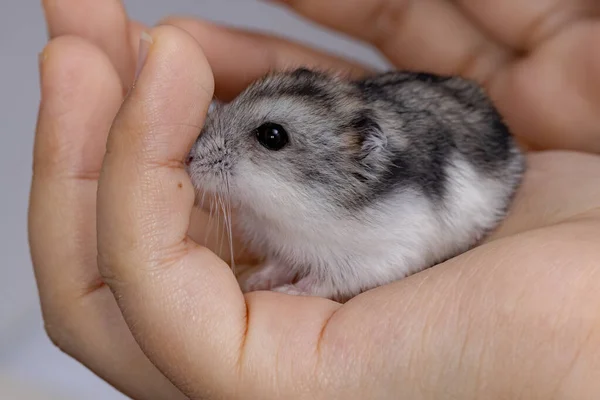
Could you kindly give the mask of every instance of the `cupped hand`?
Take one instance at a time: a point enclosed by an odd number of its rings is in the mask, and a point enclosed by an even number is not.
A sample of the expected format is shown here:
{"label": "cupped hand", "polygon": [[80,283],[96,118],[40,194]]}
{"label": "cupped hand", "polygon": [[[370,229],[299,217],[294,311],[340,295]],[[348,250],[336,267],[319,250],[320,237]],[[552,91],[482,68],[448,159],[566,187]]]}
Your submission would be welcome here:
{"label": "cupped hand", "polygon": [[428,0],[424,1],[392,0],[365,1],[361,0],[275,0],[322,24],[365,41],[375,46],[398,68],[407,68],[446,74],[457,74],[474,79],[484,84],[515,134],[533,149],[551,149],[556,148],[600,152],[600,2],[593,0],[503,0]]}
{"label": "cupped hand", "polygon": [[[407,398],[562,398],[590,398],[599,391],[596,373],[600,330],[597,314],[600,298],[596,269],[600,255],[595,238],[600,235],[600,161],[597,156],[564,152],[531,154],[528,174],[508,220],[487,244],[434,268],[359,296],[345,305],[318,298],[300,298],[265,292],[242,295],[226,263],[193,240],[203,229],[201,222],[190,217],[194,193],[180,163],[203,121],[213,90],[222,98],[232,97],[252,79],[271,69],[306,64],[361,73],[361,67],[283,40],[187,20],[170,20],[174,26],[152,30],[154,41],[139,81],[122,104],[133,75],[140,25],[128,23],[119,2],[47,1],[52,40],[42,55],[42,100],[36,142],[30,216],[31,249],[48,333],[57,345],[124,392],[135,398]],[[84,10],[95,16],[82,22],[76,15]],[[582,131],[561,130],[561,136],[578,135]],[[592,149],[595,137],[589,136],[588,148]],[[224,52],[225,45],[238,46]]]}

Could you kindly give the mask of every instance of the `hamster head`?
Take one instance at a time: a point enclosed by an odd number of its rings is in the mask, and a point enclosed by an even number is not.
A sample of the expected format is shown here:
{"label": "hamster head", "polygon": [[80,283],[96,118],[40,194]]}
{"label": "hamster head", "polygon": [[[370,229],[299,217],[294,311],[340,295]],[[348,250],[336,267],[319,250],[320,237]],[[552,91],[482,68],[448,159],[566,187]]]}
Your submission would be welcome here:
{"label": "hamster head", "polygon": [[217,105],[208,115],[205,124],[188,157],[187,168],[192,181],[198,191],[226,196],[234,205],[249,208],[262,218],[297,218],[298,214],[320,211],[343,212],[365,203],[372,193],[372,183],[390,171],[385,168],[387,137],[355,87],[349,82],[321,73],[301,69],[293,71],[272,74],[252,84],[231,103]]}

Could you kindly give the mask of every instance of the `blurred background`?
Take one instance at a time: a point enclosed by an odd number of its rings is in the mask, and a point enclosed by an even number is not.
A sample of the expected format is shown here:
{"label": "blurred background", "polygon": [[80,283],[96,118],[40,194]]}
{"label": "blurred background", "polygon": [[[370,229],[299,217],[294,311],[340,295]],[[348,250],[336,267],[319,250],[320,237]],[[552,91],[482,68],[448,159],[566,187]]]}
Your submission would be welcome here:
{"label": "blurred background", "polygon": [[[39,95],[38,84],[37,55],[46,43],[46,30],[40,0],[0,0],[0,260],[0,400],[42,399],[46,400],[63,399],[111,400],[125,398],[78,363],[62,353],[51,344],[44,332],[27,244],[26,216],[31,170],[31,155]],[[124,0],[130,17],[151,25],[169,14],[184,14],[238,26],[276,33],[378,66],[384,66],[383,61],[370,49],[324,30],[294,16],[284,10],[259,1],[240,0]]]}

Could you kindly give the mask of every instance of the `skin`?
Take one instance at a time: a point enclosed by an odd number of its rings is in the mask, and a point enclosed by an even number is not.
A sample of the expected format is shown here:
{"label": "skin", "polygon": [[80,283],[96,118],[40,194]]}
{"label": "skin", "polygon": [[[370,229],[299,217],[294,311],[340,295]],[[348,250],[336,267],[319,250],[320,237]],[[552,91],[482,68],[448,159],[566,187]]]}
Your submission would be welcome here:
{"label": "skin", "polygon": [[485,245],[407,279],[365,293],[344,305],[318,298],[303,298],[262,291],[243,296],[227,264],[196,240],[203,235],[204,215],[192,212],[193,191],[182,162],[204,119],[212,93],[227,100],[268,70],[303,64],[361,73],[361,67],[292,42],[187,19],[176,19],[151,31],[154,43],[136,86],[122,102],[132,80],[141,25],[128,20],[119,1],[44,0],[51,39],[41,55],[41,100],[36,137],[29,220],[31,250],[48,337],[60,348],[126,394],[137,399],[271,398],[550,399],[593,399],[600,390],[600,317],[597,311],[600,306],[600,155],[600,24],[592,10],[571,11],[585,1],[433,1],[426,2],[382,1],[354,1],[353,6],[341,6],[342,1],[295,0],[288,6],[325,25],[375,43],[396,66],[426,68],[434,72],[456,71],[484,82],[519,139],[541,152],[529,154],[529,171],[508,219]]}

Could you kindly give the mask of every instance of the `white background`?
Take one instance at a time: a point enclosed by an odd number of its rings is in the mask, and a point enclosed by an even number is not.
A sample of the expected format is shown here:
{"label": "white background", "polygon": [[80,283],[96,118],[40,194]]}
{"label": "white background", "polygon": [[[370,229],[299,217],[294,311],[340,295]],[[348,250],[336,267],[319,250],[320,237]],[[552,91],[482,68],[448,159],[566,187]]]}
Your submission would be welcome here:
{"label": "white background", "polygon": [[[0,400],[25,399],[72,399],[107,400],[124,398],[82,366],[53,347],[44,333],[26,240],[26,214],[31,172],[31,154],[39,94],[38,85],[37,55],[46,42],[46,29],[39,0],[0,0],[0,269],[0,386]],[[168,14],[184,14],[272,32],[326,48],[380,66],[384,65],[375,53],[368,49],[296,18],[284,10],[259,2],[247,0],[129,0],[125,3],[131,17],[151,25]]]}

